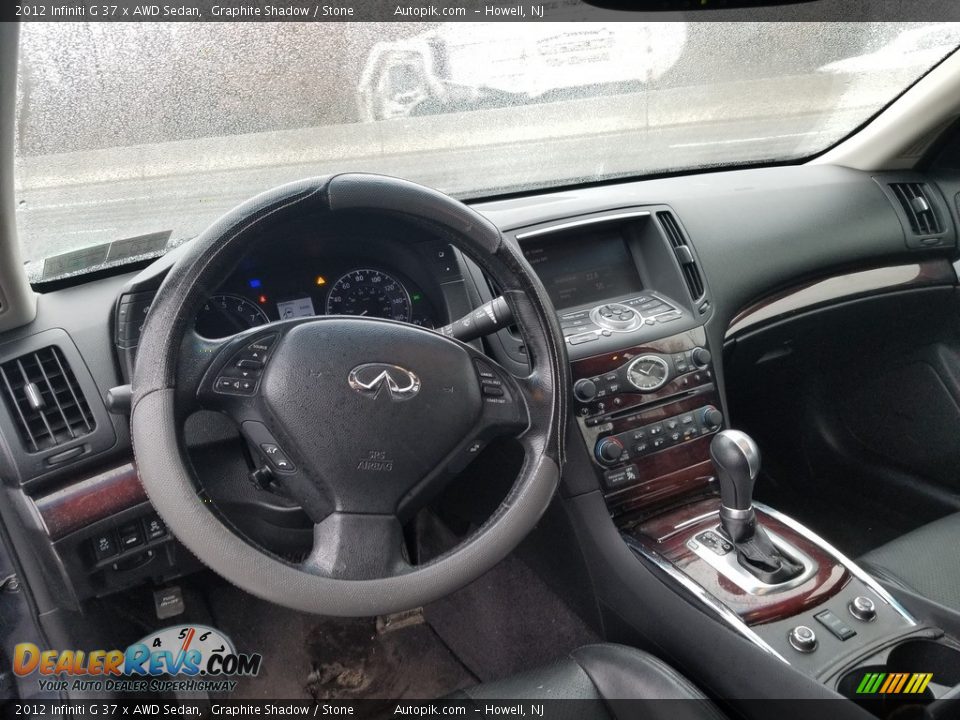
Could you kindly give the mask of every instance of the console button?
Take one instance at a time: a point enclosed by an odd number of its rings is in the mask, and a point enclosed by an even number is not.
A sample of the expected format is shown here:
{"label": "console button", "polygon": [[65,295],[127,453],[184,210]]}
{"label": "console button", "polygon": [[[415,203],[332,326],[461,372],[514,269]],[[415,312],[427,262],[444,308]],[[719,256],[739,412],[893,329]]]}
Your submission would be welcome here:
{"label": "console button", "polygon": [[594,399],[597,393],[597,388],[595,382],[589,379],[580,379],[575,383],[573,388],[575,397],[582,402],[588,402]]}
{"label": "console button", "polygon": [[126,550],[143,544],[145,540],[143,530],[139,523],[132,523],[121,527],[118,531],[120,546],[121,550]]}
{"label": "console button", "polygon": [[656,316],[656,322],[661,323],[665,323],[673,321],[681,318],[683,314],[677,313],[664,313]]}
{"label": "console button", "polygon": [[691,351],[690,356],[691,360],[695,366],[701,369],[705,368],[710,364],[712,357],[710,352],[706,349],[701,347],[698,347]]}
{"label": "console button", "polygon": [[819,613],[814,616],[817,621],[823,625],[836,637],[842,641],[849,639],[858,633],[841,621],[831,610],[826,610]]}
{"label": "console button", "polygon": [[153,514],[144,518],[143,522],[146,535],[148,541],[159,539],[167,535],[167,530],[165,525],[158,515]]}
{"label": "console button", "polygon": [[810,653],[817,649],[818,643],[815,632],[810,627],[803,625],[799,625],[790,630],[788,636],[788,640],[791,646],[800,653]]}
{"label": "console button", "polygon": [[865,596],[856,596],[848,605],[848,609],[851,615],[862,622],[870,622],[876,619],[876,606],[873,600]]}
{"label": "console button", "polygon": [[119,551],[115,535],[112,530],[103,533],[93,538],[92,543],[96,560],[100,560],[117,555]]}
{"label": "console button", "polygon": [[613,464],[620,460],[624,453],[624,447],[621,441],[615,437],[607,437],[598,441],[595,447],[595,454],[598,460],[604,464]]}
{"label": "console button", "polygon": [[567,340],[571,345],[577,345],[596,340],[598,336],[593,332],[589,332],[568,337]]}
{"label": "console button", "polygon": [[712,550],[716,554],[721,556],[731,552],[733,548],[732,544],[717,533],[711,530],[708,530],[696,536],[696,541]]}
{"label": "console button", "polygon": [[637,470],[633,464],[628,466],[614,470],[610,470],[605,473],[605,479],[608,487],[614,487],[618,485],[630,482],[636,482],[639,478]]}
{"label": "console button", "polygon": [[711,431],[719,428],[723,422],[723,414],[716,408],[712,406],[708,406],[701,409],[700,413],[702,425],[706,430]]}

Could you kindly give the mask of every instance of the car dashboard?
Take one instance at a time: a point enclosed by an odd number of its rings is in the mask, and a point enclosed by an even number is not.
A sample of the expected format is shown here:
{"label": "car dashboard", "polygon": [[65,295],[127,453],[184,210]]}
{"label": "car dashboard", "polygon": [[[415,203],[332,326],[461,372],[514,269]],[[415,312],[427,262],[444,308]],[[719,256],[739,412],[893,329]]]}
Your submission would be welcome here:
{"label": "car dashboard", "polygon": [[[571,400],[561,494],[578,502],[598,502],[623,533],[682,501],[716,496],[708,450],[712,435],[729,425],[723,351],[797,313],[876,294],[915,291],[925,304],[953,296],[960,182],[956,173],[892,173],[878,176],[838,167],[809,165],[723,172],[549,192],[474,204],[527,257],[554,304],[571,373]],[[137,272],[102,277],[40,294],[36,322],[0,337],[0,364],[7,387],[0,387],[0,467],[8,500],[2,510],[32,529],[30,550],[49,571],[49,597],[38,598],[40,607],[76,610],[89,598],[109,595],[152,579],[166,581],[196,569],[196,561],[168,532],[139,484],[125,415],[121,389],[133,379],[141,330],[157,292],[176,292],[163,282],[184,249],[180,247]],[[305,217],[265,238],[209,294],[194,323],[200,336],[220,337],[278,320],[319,315],[368,315],[439,329],[500,295],[481,267],[428,228],[355,212],[331,221]],[[185,437],[201,446],[234,442],[230,481],[220,495],[202,486],[216,484],[227,471],[201,470],[198,498],[270,532],[286,541],[311,531],[298,518],[298,509],[255,486],[257,467],[235,434],[208,416],[186,428]],[[507,371],[521,377],[527,373],[527,348],[516,328],[508,326],[474,344]],[[26,387],[45,383],[64,421],[48,428],[30,410]],[[939,224],[916,226],[917,203],[898,200],[898,185],[920,193]],[[778,636],[767,640],[777,648],[786,641]]]}

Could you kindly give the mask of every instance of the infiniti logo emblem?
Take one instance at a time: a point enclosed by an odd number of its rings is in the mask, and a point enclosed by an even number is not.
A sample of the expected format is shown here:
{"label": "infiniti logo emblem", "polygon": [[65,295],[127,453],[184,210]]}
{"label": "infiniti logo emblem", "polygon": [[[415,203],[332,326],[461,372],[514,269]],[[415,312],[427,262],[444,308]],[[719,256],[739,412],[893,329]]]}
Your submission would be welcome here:
{"label": "infiniti logo emblem", "polygon": [[348,383],[355,392],[374,398],[378,397],[383,392],[387,392],[392,400],[399,401],[411,399],[418,393],[421,385],[420,379],[413,372],[396,365],[381,363],[366,363],[353,368],[348,375]]}

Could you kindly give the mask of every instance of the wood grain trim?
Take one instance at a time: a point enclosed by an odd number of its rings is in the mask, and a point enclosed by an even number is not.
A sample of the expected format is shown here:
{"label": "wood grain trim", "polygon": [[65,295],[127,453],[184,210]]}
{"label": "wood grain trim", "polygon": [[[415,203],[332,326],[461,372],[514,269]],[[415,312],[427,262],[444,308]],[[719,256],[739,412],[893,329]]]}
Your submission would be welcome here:
{"label": "wood grain trim", "polygon": [[760,523],[797,547],[816,561],[819,569],[814,576],[795,588],[768,595],[750,595],[723,576],[686,546],[687,539],[702,531],[718,525],[719,499],[711,498],[686,505],[625,529],[639,542],[672,563],[722,603],[738,614],[747,624],[756,625],[792,617],[807,608],[818,605],[839,592],[851,578],[847,569],[825,550],[782,523],[758,510],[757,515]]}
{"label": "wood grain trim", "polygon": [[802,311],[813,307],[856,297],[890,291],[942,285],[953,285],[957,283],[957,276],[951,264],[947,260],[936,259],[911,264],[882,267],[834,275],[802,283],[764,298],[740,311],[731,322],[725,337],[729,338],[749,328],[774,319]]}
{"label": "wood grain trim", "polygon": [[80,480],[50,494],[36,498],[34,502],[51,538],[56,541],[69,534],[115,514],[144,502],[148,499],[134,465],[129,463]]}

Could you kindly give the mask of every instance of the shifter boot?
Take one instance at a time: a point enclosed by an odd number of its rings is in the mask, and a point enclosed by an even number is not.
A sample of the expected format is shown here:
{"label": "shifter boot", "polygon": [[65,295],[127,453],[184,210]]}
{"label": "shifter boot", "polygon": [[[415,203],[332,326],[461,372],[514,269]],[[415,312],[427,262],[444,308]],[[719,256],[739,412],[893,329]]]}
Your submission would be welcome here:
{"label": "shifter boot", "polygon": [[757,523],[755,513],[751,510],[747,517],[732,517],[722,511],[726,508],[721,508],[721,530],[730,540],[736,549],[739,564],[756,578],[768,584],[777,584],[785,582],[803,573],[803,566],[784,556],[772,542],[763,527]]}

